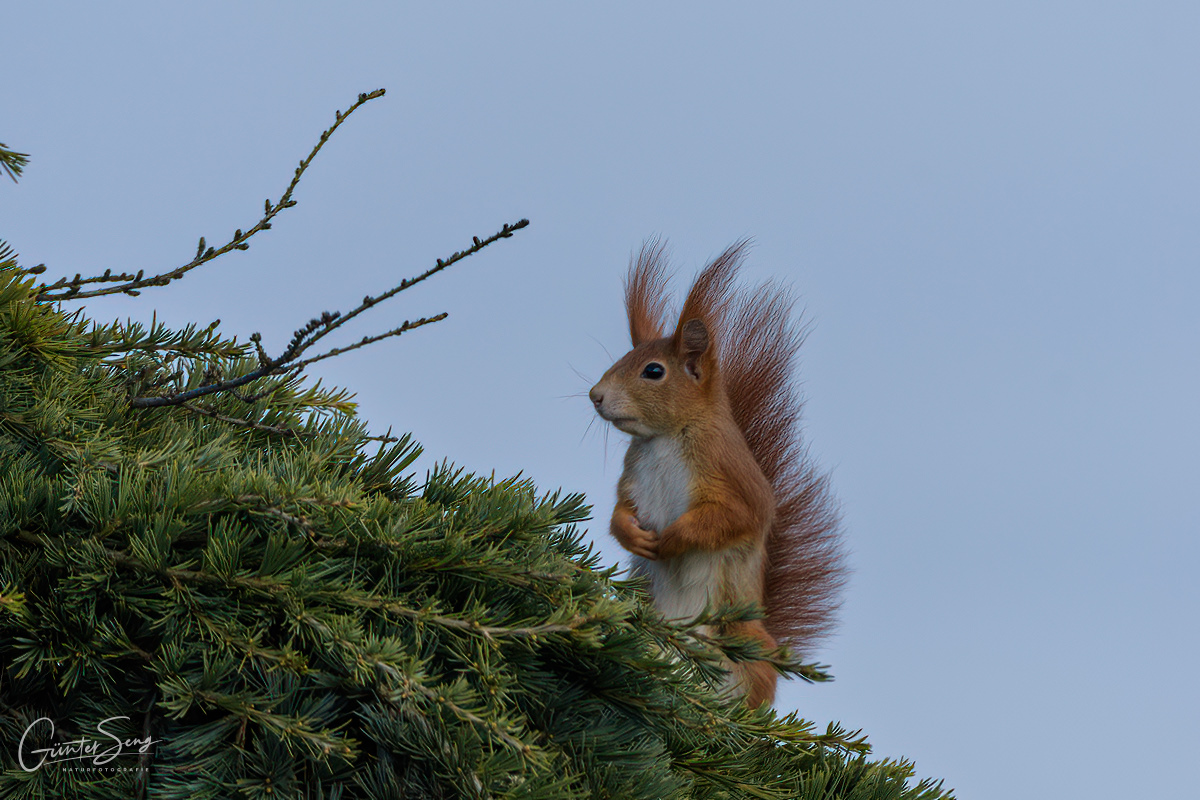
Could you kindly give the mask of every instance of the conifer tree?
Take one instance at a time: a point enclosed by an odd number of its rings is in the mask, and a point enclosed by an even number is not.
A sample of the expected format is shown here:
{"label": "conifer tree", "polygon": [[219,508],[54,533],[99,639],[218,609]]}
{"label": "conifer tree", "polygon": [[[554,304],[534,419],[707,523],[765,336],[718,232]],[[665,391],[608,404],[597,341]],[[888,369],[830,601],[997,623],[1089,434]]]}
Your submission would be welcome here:
{"label": "conifer tree", "polygon": [[[93,321],[68,305],[75,300],[166,285],[218,256],[241,249],[287,207],[303,173],[339,125],[381,91],[364,94],[322,136],[278,201],[267,201],[261,221],[215,248],[201,239],[191,262],[155,275],[121,273],[43,281],[44,266],[24,268],[0,242],[0,761],[0,798],[227,798],[907,798],[927,800],[949,796],[938,783],[915,780],[908,762],[872,761],[862,735],[744,706],[719,695],[722,657],[771,659],[781,669],[817,681],[825,673],[743,641],[711,641],[655,615],[642,590],[602,563],[581,537],[589,511],[581,495],[540,492],[527,480],[473,476],[445,462],[419,481],[409,470],[421,450],[409,436],[371,435],[346,392],[308,381],[303,370],[316,361],[438,321],[444,314],[417,319],[342,348],[321,348],[323,337],[390,297],[525,227],[521,219],[342,314],[325,312],[300,328],[282,354],[269,356],[256,333],[245,343],[209,327]],[[55,744],[91,739],[112,755],[56,762]],[[118,755],[96,723],[125,743]],[[751,615],[756,609],[721,609],[716,615]]]}

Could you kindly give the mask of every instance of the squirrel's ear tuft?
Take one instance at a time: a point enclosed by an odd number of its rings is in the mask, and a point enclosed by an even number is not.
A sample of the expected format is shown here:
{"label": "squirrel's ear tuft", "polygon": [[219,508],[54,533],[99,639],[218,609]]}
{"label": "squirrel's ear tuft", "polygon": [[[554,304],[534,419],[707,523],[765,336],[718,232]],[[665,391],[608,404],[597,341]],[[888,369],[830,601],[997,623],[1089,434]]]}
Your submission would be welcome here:
{"label": "squirrel's ear tuft", "polygon": [[686,370],[696,379],[705,380],[717,367],[715,339],[720,339],[732,296],[734,283],[741,261],[749,244],[746,239],[734,244],[706,266],[697,276],[684,301],[672,339],[676,351],[684,362]]}
{"label": "squirrel's ear tuft", "polygon": [[703,320],[711,335],[714,330],[719,338],[724,319],[733,293],[734,282],[742,260],[749,246],[748,240],[741,240],[728,248],[698,274],[681,308],[676,331],[676,338],[686,322],[695,319]]}
{"label": "squirrel's ear tuft", "polygon": [[712,344],[708,328],[702,319],[695,318],[688,320],[681,325],[676,334],[677,348],[686,370],[693,378],[700,379],[708,374],[710,358],[705,357],[710,354]]}
{"label": "squirrel's ear tuft", "polygon": [[666,270],[665,244],[656,238],[645,241],[635,260],[631,260],[630,268],[625,283],[625,299],[630,328],[631,339],[634,346],[663,337],[664,318],[666,314],[668,276]]}

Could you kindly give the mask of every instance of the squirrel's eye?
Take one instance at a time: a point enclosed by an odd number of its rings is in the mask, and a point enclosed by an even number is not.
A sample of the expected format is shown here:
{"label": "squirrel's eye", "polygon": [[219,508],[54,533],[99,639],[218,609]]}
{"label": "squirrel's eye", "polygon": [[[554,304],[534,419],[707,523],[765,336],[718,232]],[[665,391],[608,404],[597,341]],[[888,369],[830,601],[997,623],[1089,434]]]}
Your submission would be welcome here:
{"label": "squirrel's eye", "polygon": [[652,380],[659,380],[663,378],[665,374],[665,368],[660,364],[656,362],[652,362],[646,365],[642,373],[642,377]]}

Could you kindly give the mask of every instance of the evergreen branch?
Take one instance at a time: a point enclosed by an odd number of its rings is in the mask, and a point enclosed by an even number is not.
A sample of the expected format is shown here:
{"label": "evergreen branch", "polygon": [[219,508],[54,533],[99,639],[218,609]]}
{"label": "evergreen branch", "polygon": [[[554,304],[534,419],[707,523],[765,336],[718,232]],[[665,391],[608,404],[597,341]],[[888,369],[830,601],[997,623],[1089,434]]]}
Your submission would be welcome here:
{"label": "evergreen branch", "polygon": [[[815,745],[861,754],[871,750],[861,732],[849,734],[832,725],[822,734],[813,733],[814,723],[798,718],[794,712],[779,720],[763,709],[750,709],[738,701],[722,706],[703,701],[690,690],[686,682],[664,681],[663,685],[670,691],[670,701],[628,695],[607,689],[592,690],[608,703],[651,718],[669,719],[671,723],[698,734],[706,740],[735,731],[741,733],[743,741],[770,740],[803,749],[807,757],[815,755],[811,749]],[[675,762],[691,771],[693,765],[684,757]],[[684,706],[690,713],[680,713],[679,705]]]}
{"label": "evergreen branch", "polygon": [[203,571],[169,567],[159,568],[146,563],[140,559],[122,551],[106,549],[105,554],[115,565],[162,576],[169,578],[174,582],[189,582],[213,585],[230,586],[270,594],[287,588],[288,584],[284,582],[248,576],[238,576],[226,577]]}
{"label": "evergreen branch", "polygon": [[428,699],[443,706],[462,719],[488,731],[492,735],[526,757],[533,755],[533,747],[509,733],[494,720],[487,720],[455,703],[443,694],[423,685],[419,681],[409,680],[406,685]]}
{"label": "evergreen branch", "polygon": [[[405,568],[414,572],[427,573],[431,572],[456,573],[466,576],[477,574],[481,570],[487,570],[493,578],[510,585],[530,588],[571,584],[580,570],[574,564],[567,564],[562,572],[553,572],[533,570],[504,563],[495,559],[485,560],[429,558],[415,558],[406,553]],[[352,551],[367,547],[406,552],[411,546],[406,542],[375,539],[320,538],[311,540],[315,546],[330,551]]]}
{"label": "evergreen branch", "polygon": [[[194,399],[218,392],[230,391],[265,377],[290,373],[292,369],[283,367],[274,360],[263,366],[237,378],[203,385],[194,389],[180,393],[163,396],[140,397],[131,399],[131,405],[136,408],[145,408],[180,405]],[[265,395],[256,395],[249,398],[241,397],[245,402],[254,402]],[[272,387],[271,392],[281,387]],[[292,374],[289,379],[296,376]]]}
{"label": "evergreen branch", "polygon": [[16,268],[18,255],[8,243],[4,240],[0,238],[0,266],[6,269],[11,268]]}
{"label": "evergreen branch", "polygon": [[[377,687],[377,694],[390,705],[399,706],[393,694],[398,694],[400,699],[406,699],[414,693],[448,709],[456,716],[485,730],[510,747],[527,756],[532,754],[532,747],[511,734],[494,721],[485,719],[450,699],[447,694],[428,687],[411,676],[391,672],[403,680],[404,688],[399,693]],[[238,649],[243,658],[262,658],[284,668],[294,669],[301,665],[304,673],[312,675],[316,672],[306,665],[298,664],[296,654],[260,647],[255,641],[237,637],[230,637],[224,631],[216,630],[211,621],[198,615],[225,643]],[[211,701],[211,696],[203,698]]]}
{"label": "evergreen branch", "polygon": [[282,738],[293,738],[310,746],[316,752],[326,755],[336,752],[346,756],[352,753],[351,741],[336,735],[335,731],[315,729],[311,720],[298,716],[277,715],[269,708],[259,708],[250,697],[238,694],[230,694],[194,687],[177,678],[176,685],[184,689],[190,698],[220,709],[246,722],[251,721],[272,731]]}
{"label": "evergreen branch", "polygon": [[28,613],[25,595],[7,581],[0,587],[0,610],[19,618],[28,618]]}
{"label": "evergreen branch", "polygon": [[[219,248],[207,247],[204,237],[200,238],[195,257],[187,263],[170,271],[147,277],[144,270],[138,270],[136,274],[126,273],[113,274],[111,268],[99,276],[84,278],[78,272],[72,279],[62,278],[53,283],[38,286],[36,299],[40,301],[53,301],[81,299],[114,294],[138,295],[140,289],[151,286],[162,286],[182,277],[192,270],[234,250],[245,250],[249,248],[248,240],[260,231],[270,229],[273,218],[283,210],[295,205],[292,194],[304,173],[330,137],[353,112],[366,103],[385,94],[384,88],[361,94],[345,113],[337,110],[335,123],[321,134],[319,140],[306,158],[300,161],[288,186],[278,201],[273,205],[269,199],[265,202],[264,216],[246,232],[239,228],[230,240]],[[82,290],[83,285],[112,282],[118,284],[90,290]]]}
{"label": "evergreen branch", "polygon": [[256,422],[242,418],[226,416],[212,409],[189,402],[179,404],[184,408],[194,413],[239,427],[256,430],[289,437],[298,437],[302,434],[300,430],[279,426],[275,426]]}
{"label": "evergreen branch", "polygon": [[[215,499],[203,502],[191,507],[192,511],[198,513],[208,513],[230,507],[245,510],[270,512],[274,510],[265,498],[256,494],[247,494],[229,498]],[[349,501],[325,500],[315,497],[297,497],[292,500],[297,503],[303,503],[332,508],[344,508],[353,504]]]}
{"label": "evergreen branch", "polygon": [[[245,429],[251,429],[286,437],[299,437],[307,435],[320,436],[320,431],[308,431],[283,426],[271,425],[239,417],[234,417],[222,414],[208,407],[186,402],[181,406],[194,413]],[[377,441],[383,443],[394,443],[399,441],[398,437],[383,435],[371,436],[365,435],[359,438],[363,441]]]}
{"label": "evergreen branch", "polygon": [[[308,533],[312,528],[312,524],[307,518],[290,514],[277,506],[270,505],[264,498],[257,495],[246,495],[235,498],[214,500],[194,507],[197,511],[202,509],[210,512],[221,508],[232,507],[255,513],[259,513],[278,518],[286,523],[295,525]],[[313,499],[305,498],[297,501],[317,502]]]}
{"label": "evergreen branch", "polygon": [[782,647],[768,648],[756,639],[741,637],[732,637],[724,634],[710,635],[697,628],[684,631],[683,634],[720,651],[732,661],[766,662],[772,665],[779,673],[796,675],[808,683],[832,681],[832,676],[823,670],[828,668],[818,663],[802,663],[795,660],[787,649]]}
{"label": "evergreen branch", "polygon": [[0,166],[4,171],[15,183],[23,171],[24,167],[28,164],[29,158],[28,154],[21,153],[10,150],[4,143],[0,143]]}
{"label": "evergreen branch", "polygon": [[311,668],[303,655],[286,646],[282,649],[267,647],[260,644],[260,636],[256,634],[248,637],[234,635],[224,626],[215,621],[212,617],[197,611],[192,616],[211,638],[232,651],[239,657],[239,669],[243,669],[247,661],[258,659],[269,662],[275,667],[283,668],[296,674],[319,675],[322,671]]}
{"label": "evergreen branch", "polygon": [[[489,641],[497,639],[528,639],[536,642],[538,637],[571,632],[607,620],[608,616],[592,615],[577,615],[568,622],[512,627],[484,625],[475,620],[446,616],[406,607],[395,601],[341,591],[327,599],[353,606],[375,609],[416,622],[459,631],[484,638]],[[163,575],[174,580],[214,585],[230,586],[271,595],[289,587],[287,583],[271,579],[244,575],[224,576],[201,570],[168,567],[158,569],[122,551],[106,550],[106,554],[116,565]]]}
{"label": "evergreen branch", "polygon": [[473,635],[477,635],[488,641],[504,638],[523,638],[535,643],[540,635],[544,637],[560,633],[571,633],[581,628],[608,620],[609,615],[577,615],[566,623],[546,623],[537,625],[510,627],[481,624],[478,620],[443,616],[405,607],[397,603],[370,597],[355,598],[351,595],[347,597],[352,604],[373,608],[418,622],[461,631]]}
{"label": "evergreen branch", "polygon": [[104,357],[120,354],[124,355],[135,351],[147,354],[165,353],[190,358],[206,357],[215,358],[238,358],[245,354],[248,345],[238,343],[236,339],[228,340],[218,333],[219,319],[202,328],[192,323],[177,331],[171,330],[158,320],[155,312],[148,327],[129,319],[125,324],[117,322],[106,325],[94,325],[88,336],[87,348],[90,353]]}
{"label": "evergreen branch", "polygon": [[[443,615],[407,607],[395,601],[371,596],[343,592],[327,599],[344,605],[371,609],[407,619],[420,625],[427,625],[457,631],[489,641],[525,639],[536,643],[539,637],[547,638],[556,634],[573,633],[581,629],[611,620],[610,615],[576,615],[568,622],[521,626],[484,625],[476,620]],[[230,579],[208,573],[189,570],[167,569],[169,576],[195,581],[230,583],[261,591],[272,592],[276,587],[275,582],[241,576]],[[308,615],[302,614],[298,618],[309,622],[313,621]]]}
{"label": "evergreen branch", "polygon": [[[351,346],[332,349],[317,356],[302,358],[303,354],[318,341],[345,323],[371,308],[503,238],[510,238],[515,231],[525,228],[530,222],[525,218],[515,223],[503,225],[500,231],[484,239],[475,236],[471,246],[444,259],[437,259],[435,266],[411,278],[403,280],[396,286],[377,296],[366,296],[359,305],[346,314],[326,311],[295,332],[286,349],[278,357],[270,358],[261,346],[261,334],[255,333],[250,338],[256,349],[260,366],[240,377],[208,383],[183,392],[165,395],[133,398],[131,403],[136,409],[179,405],[213,393],[231,391],[268,376],[287,375],[285,381],[293,379],[308,365],[392,336],[396,336],[446,318],[445,313],[405,322],[399,327],[376,336],[366,337]],[[260,399],[262,395],[255,395],[252,400]]]}

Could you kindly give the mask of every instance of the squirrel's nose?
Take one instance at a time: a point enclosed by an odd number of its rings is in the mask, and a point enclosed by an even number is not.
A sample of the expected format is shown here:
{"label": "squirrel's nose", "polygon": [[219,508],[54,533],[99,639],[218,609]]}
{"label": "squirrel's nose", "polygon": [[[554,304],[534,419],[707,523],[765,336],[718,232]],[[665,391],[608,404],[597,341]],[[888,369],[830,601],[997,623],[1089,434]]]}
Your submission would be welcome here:
{"label": "squirrel's nose", "polygon": [[589,396],[597,410],[603,402],[604,397],[603,393],[599,391],[597,387],[593,387],[589,392]]}

